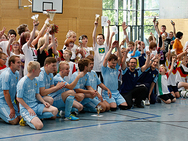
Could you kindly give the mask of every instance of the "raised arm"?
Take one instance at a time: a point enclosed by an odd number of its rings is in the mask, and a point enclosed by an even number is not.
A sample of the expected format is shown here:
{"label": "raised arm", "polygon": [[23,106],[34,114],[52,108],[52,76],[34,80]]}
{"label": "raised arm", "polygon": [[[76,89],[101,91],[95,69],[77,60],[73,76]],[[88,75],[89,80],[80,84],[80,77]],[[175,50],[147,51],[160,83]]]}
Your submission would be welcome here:
{"label": "raised arm", "polygon": [[[119,45],[115,48],[117,48],[117,53],[118,61],[118,65],[122,64],[121,63],[122,58],[122,54],[120,50],[120,46]],[[118,44],[119,44],[119,43],[118,42]]]}
{"label": "raised arm", "polygon": [[112,45],[112,46],[107,53],[103,62],[103,66],[106,67],[107,65],[107,63],[112,51],[115,47],[118,47],[118,41],[114,41]]}
{"label": "raised arm", "polygon": [[153,40],[153,42],[155,42],[156,44],[156,40],[153,33],[151,31],[150,34],[152,36]]}
{"label": "raised arm", "polygon": [[128,45],[129,41],[129,40],[126,30],[128,26],[128,24],[127,26],[125,22],[122,23],[122,29],[123,27],[124,34],[126,38],[126,42]]}
{"label": "raised arm", "polygon": [[173,27],[173,31],[175,39],[176,37],[176,31],[175,26],[175,22],[171,22],[171,23]]}
{"label": "raised arm", "polygon": [[27,43],[27,45],[29,48],[34,38],[36,29],[37,29],[37,27],[39,24],[39,22],[33,21],[33,29],[31,33],[32,33],[30,36],[30,37]]}
{"label": "raised arm", "polygon": [[50,26],[47,30],[45,38],[45,42],[42,47],[39,48],[40,52],[40,55],[44,49],[49,45],[49,36]]}
{"label": "raised arm", "polygon": [[122,63],[121,61],[122,67],[121,65],[123,71],[124,70],[125,70],[127,66],[126,65],[126,61],[127,55],[130,50],[127,48],[125,52],[123,54]]}
{"label": "raised arm", "polygon": [[160,31],[158,27],[158,23],[154,17],[153,24],[154,22],[154,27],[157,33],[158,33],[158,37],[160,37],[161,36]]}
{"label": "raised arm", "polygon": [[37,37],[33,40],[31,44],[34,46],[38,43],[39,38],[42,37],[45,31],[46,27],[46,22],[50,22],[48,21],[51,19],[47,18],[43,26],[39,32]]}
{"label": "raised arm", "polygon": [[94,26],[93,35],[92,33],[93,43],[93,47],[95,47],[96,41],[96,32],[98,24],[98,21],[95,21]]}
{"label": "raised arm", "polygon": [[107,32],[106,42],[107,46],[109,46],[109,42],[110,32],[110,27],[109,27],[111,22],[110,21],[109,19],[107,22],[108,24],[107,29],[108,27]]}
{"label": "raised arm", "polygon": [[168,75],[170,75],[173,70],[174,66],[174,63],[176,59],[176,57],[172,57],[172,62],[169,72],[168,70]]}
{"label": "raised arm", "polygon": [[0,39],[2,36],[2,34],[3,36],[6,29],[4,26],[3,28],[0,32]]}
{"label": "raised arm", "polygon": [[148,51],[146,51],[146,53],[148,56],[144,65],[144,66],[141,67],[141,71],[143,72],[148,68],[150,61],[150,52]]}
{"label": "raised arm", "polygon": [[57,48],[58,45],[57,38],[55,38],[55,45],[53,47],[52,52],[55,53],[53,54],[57,56],[58,55]]}
{"label": "raised arm", "polygon": [[10,35],[9,41],[7,47],[7,53],[10,58],[10,46],[14,40],[15,39],[15,35]]}
{"label": "raised arm", "polygon": [[111,48],[112,40],[112,39],[115,34],[115,32],[112,32],[111,37],[110,35],[109,46],[109,50]]}
{"label": "raised arm", "polygon": [[53,33],[52,36],[52,41],[48,46],[48,50],[54,46],[55,46],[55,33]]}

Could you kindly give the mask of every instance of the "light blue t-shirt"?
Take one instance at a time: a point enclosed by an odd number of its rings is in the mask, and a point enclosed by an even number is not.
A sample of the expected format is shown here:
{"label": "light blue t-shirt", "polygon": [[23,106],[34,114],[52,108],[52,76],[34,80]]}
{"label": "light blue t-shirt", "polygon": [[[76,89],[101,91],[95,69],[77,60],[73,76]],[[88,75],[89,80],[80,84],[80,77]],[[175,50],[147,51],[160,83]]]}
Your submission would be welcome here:
{"label": "light blue t-shirt", "polygon": [[[141,54],[137,49],[134,56],[130,56],[133,57],[139,57]],[[131,54],[134,52],[132,51],[127,52],[130,54]]]}
{"label": "light blue t-shirt", "polygon": [[118,62],[115,68],[116,69],[109,68],[108,66],[106,67],[103,66],[101,67],[102,73],[103,78],[105,86],[112,91],[113,90],[117,90],[118,88],[118,73],[119,67]]}
{"label": "light blue t-shirt", "polygon": [[19,78],[19,72],[17,71],[14,73],[12,72],[10,68],[8,68],[2,72],[0,76],[0,102],[2,103],[6,103],[4,96],[4,94],[3,90],[9,90],[9,92],[11,99],[12,103],[14,102],[16,94],[16,88]]}
{"label": "light blue t-shirt", "polygon": [[37,78],[39,82],[39,88],[44,87],[46,88],[44,89],[49,89],[51,85],[54,85],[53,74],[51,73],[48,74],[50,75],[47,74],[43,66],[41,69],[41,71],[39,77]]}
{"label": "light blue t-shirt", "polygon": [[[85,74],[85,76],[79,79],[78,83],[77,84],[74,88],[74,90],[77,89],[86,89],[85,85],[86,86],[91,86],[89,78],[89,75],[87,74]],[[70,79],[69,84],[73,82],[77,76],[78,74],[78,72],[74,72],[76,73],[73,73]]]}
{"label": "light blue t-shirt", "polygon": [[[18,98],[22,98],[25,102],[30,108],[34,108],[38,103],[38,100],[36,98],[36,94],[39,94],[39,85],[37,80],[35,77],[32,81],[28,76],[24,76],[18,83],[17,88],[17,96]],[[20,103],[20,109],[24,108]]]}
{"label": "light blue t-shirt", "polygon": [[[65,87],[68,83],[61,77],[59,73],[53,78],[54,82],[54,86],[56,86],[58,82],[66,82],[65,85]],[[61,94],[66,91],[66,88],[63,88],[53,93],[49,94],[49,96],[51,96],[53,98],[59,94]]]}
{"label": "light blue t-shirt", "polygon": [[91,87],[95,90],[97,90],[97,85],[101,84],[101,82],[99,78],[98,77],[98,76],[95,71],[91,70],[93,71],[87,73],[89,76]]}

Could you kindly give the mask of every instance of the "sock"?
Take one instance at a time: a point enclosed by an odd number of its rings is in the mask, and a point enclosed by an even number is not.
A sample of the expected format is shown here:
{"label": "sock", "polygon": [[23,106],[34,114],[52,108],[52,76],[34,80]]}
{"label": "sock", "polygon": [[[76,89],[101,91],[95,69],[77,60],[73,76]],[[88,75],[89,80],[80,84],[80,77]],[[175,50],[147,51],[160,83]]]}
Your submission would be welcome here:
{"label": "sock", "polygon": [[69,96],[66,98],[65,105],[65,117],[68,117],[71,113],[73,103],[74,99],[74,96]]}
{"label": "sock", "polygon": [[78,112],[78,109],[73,107],[72,108],[71,112]]}

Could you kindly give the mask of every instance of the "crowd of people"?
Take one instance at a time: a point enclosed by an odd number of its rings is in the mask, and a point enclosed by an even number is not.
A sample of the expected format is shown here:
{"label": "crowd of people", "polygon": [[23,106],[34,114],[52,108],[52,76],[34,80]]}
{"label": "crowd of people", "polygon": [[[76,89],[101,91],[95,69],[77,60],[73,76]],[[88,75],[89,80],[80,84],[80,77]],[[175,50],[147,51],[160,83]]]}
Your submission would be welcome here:
{"label": "crowd of people", "polygon": [[[127,32],[127,26],[125,22],[122,23],[122,28],[126,38],[121,42],[117,41],[111,42],[115,32],[110,33],[110,22],[108,19],[107,34],[106,38],[103,34],[96,35],[98,24],[98,19],[94,23],[94,28],[92,36],[93,40],[93,47],[87,47],[88,39],[87,35],[81,35],[79,38],[79,47],[75,43],[77,37],[76,33],[71,30],[67,32],[65,43],[61,50],[57,50],[58,44],[57,38],[55,37],[57,26],[46,24],[49,20],[48,17],[40,32],[37,28],[40,22],[33,20],[33,28],[31,32],[26,24],[19,25],[16,31],[12,29],[8,31],[6,36],[4,27],[0,33],[0,117],[6,122],[13,125],[19,124],[23,126],[27,124],[32,128],[39,130],[43,127],[42,119],[49,118],[54,119],[58,117],[62,117],[66,120],[70,120],[75,121],[79,120],[78,115],[81,112],[97,112],[116,111],[117,109],[126,110],[132,108],[142,108],[146,105],[154,104],[162,101],[167,104],[174,102],[181,96],[186,97],[188,94],[186,90],[188,87],[187,80],[188,68],[188,41],[183,49],[181,42],[184,33],[175,31],[175,24],[173,21],[172,24],[174,31],[167,33],[165,25],[161,25],[161,32],[158,27],[158,21],[154,18],[153,23],[158,36],[157,38],[151,33],[149,39],[149,46],[145,46],[144,41],[130,41]],[[15,40],[18,32],[20,37],[18,41]],[[98,90],[100,86],[101,92]],[[125,42],[127,46],[124,46]]]}

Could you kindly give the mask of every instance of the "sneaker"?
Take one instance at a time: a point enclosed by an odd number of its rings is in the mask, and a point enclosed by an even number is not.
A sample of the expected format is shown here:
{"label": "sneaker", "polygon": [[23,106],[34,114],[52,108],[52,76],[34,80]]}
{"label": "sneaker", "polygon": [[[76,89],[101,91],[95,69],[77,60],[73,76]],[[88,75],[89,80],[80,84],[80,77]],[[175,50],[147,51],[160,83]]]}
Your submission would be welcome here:
{"label": "sneaker", "polygon": [[23,118],[21,118],[20,122],[19,120],[19,125],[22,126],[26,126],[26,120],[25,122]]}
{"label": "sneaker", "polygon": [[148,98],[146,98],[145,103],[146,106],[149,106],[150,104],[150,100],[149,102]]}
{"label": "sneaker", "polygon": [[80,119],[76,117],[75,118],[72,114],[67,117],[65,117],[65,119],[63,120],[65,120],[78,121]]}
{"label": "sneaker", "polygon": [[78,112],[76,111],[72,112],[71,111],[71,115],[75,117],[78,116]]}
{"label": "sneaker", "polygon": [[135,106],[138,108],[144,108],[144,106],[140,104]]}

